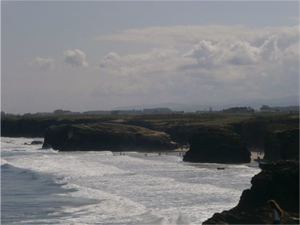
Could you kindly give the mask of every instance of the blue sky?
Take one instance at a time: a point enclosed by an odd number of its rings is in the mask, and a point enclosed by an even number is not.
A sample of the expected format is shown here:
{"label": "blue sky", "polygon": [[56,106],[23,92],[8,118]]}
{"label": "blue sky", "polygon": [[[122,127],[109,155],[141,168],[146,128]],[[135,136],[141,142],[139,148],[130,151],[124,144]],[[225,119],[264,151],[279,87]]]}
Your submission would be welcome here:
{"label": "blue sky", "polygon": [[60,108],[73,111],[100,110],[108,110],[119,106],[162,103],[167,102],[194,103],[226,101],[230,99],[277,98],[299,94],[299,5],[298,1],[284,2],[239,2],[235,1],[211,2],[81,2],[18,2],[1,2],[1,107],[5,112],[19,113],[53,111]]}

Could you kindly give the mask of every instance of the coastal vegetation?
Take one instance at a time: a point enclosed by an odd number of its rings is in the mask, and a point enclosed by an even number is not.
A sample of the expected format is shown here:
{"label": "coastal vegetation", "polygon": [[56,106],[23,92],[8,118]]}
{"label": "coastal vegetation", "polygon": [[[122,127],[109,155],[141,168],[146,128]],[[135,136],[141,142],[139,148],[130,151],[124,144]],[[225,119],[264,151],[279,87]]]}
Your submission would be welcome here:
{"label": "coastal vegetation", "polygon": [[151,129],[162,130],[172,128],[184,128],[188,130],[193,130],[195,127],[204,125],[209,126],[232,126],[235,124],[248,124],[256,122],[258,124],[268,124],[270,129],[281,126],[284,130],[288,126],[293,127],[298,126],[294,122],[300,119],[298,114],[269,114],[251,113],[247,114],[227,113],[203,113],[199,114],[195,113],[184,113],[180,114],[162,114],[154,115],[156,114],[134,115],[58,115],[44,116],[26,115],[22,116],[12,115],[2,115],[1,120],[2,136],[12,136],[43,137],[46,128],[52,125],[69,124],[94,123],[103,122],[121,123],[145,127]]}
{"label": "coastal vegetation", "polygon": [[69,125],[90,124],[109,123],[135,126],[150,129],[150,130],[164,132],[170,136],[171,141],[178,143],[180,145],[188,145],[189,137],[198,131],[198,129],[204,126],[213,127],[220,127],[228,129],[240,136],[246,147],[250,150],[259,149],[263,151],[265,147],[268,135],[276,132],[294,129],[299,129],[299,114],[270,114],[252,113],[248,114],[212,113],[184,113],[184,114],[132,115],[73,115],[39,116],[19,116],[5,115],[1,117],[1,136],[20,137],[45,137],[46,131],[50,126]]}

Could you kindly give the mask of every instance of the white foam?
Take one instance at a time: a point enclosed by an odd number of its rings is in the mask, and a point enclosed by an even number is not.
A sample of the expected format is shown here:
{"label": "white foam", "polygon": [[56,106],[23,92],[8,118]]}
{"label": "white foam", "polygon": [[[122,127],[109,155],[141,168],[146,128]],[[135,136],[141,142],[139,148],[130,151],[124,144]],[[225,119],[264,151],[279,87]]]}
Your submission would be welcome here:
{"label": "white foam", "polygon": [[4,151],[18,151],[31,152],[35,152],[39,147],[40,149],[42,145],[31,145],[31,142],[35,140],[39,140],[40,141],[42,139],[30,138],[15,138],[1,137],[1,152]]}
{"label": "white foam", "polygon": [[9,161],[4,160],[6,159],[1,158],[1,166],[9,163],[7,162]]}

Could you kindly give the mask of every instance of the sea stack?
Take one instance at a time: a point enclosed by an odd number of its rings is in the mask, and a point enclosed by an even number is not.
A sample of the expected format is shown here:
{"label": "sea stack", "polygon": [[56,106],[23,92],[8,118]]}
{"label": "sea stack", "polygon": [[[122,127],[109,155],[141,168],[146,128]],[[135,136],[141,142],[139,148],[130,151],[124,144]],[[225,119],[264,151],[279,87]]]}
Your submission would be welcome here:
{"label": "sea stack", "polygon": [[229,129],[223,127],[213,126],[204,126],[199,128],[197,132],[190,136],[189,140],[190,148],[188,152],[184,156],[183,160],[189,162],[214,163],[249,163],[251,160],[251,154],[245,146],[240,136]]}

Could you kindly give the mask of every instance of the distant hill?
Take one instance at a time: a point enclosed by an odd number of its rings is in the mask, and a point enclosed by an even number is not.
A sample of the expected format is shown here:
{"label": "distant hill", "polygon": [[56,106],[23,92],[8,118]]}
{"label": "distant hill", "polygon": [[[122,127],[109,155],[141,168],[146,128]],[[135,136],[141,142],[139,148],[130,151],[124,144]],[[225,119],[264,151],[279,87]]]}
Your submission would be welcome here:
{"label": "distant hill", "polygon": [[168,108],[172,110],[173,111],[196,111],[200,109],[205,109],[209,110],[210,105],[203,105],[191,104],[173,103],[162,103],[160,104],[139,105],[136,105],[120,107],[115,108],[114,110],[133,110],[131,109],[139,110],[155,108]]}
{"label": "distant hill", "polygon": [[183,111],[187,112],[204,111],[209,111],[210,107],[211,107],[213,111],[218,111],[234,107],[249,107],[253,108],[257,110],[263,105],[267,105],[271,107],[280,107],[295,106],[299,106],[299,96],[289,96],[284,98],[274,99],[247,99],[249,100],[236,99],[220,102],[205,102],[201,103],[199,100],[199,104],[177,103],[172,102],[157,104],[134,105],[128,106],[118,107],[113,110],[133,110],[131,109],[139,110],[151,108],[161,108],[166,107],[174,111]]}

